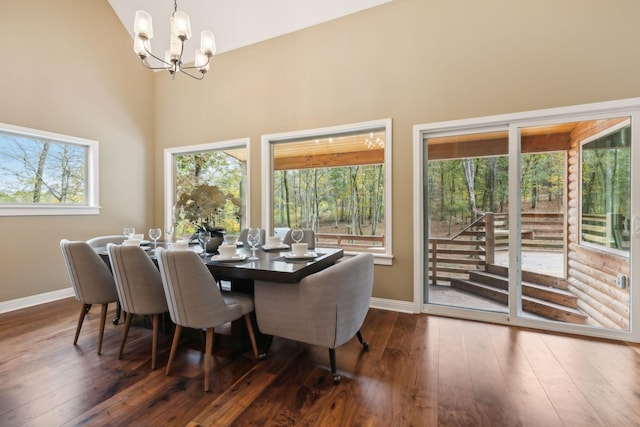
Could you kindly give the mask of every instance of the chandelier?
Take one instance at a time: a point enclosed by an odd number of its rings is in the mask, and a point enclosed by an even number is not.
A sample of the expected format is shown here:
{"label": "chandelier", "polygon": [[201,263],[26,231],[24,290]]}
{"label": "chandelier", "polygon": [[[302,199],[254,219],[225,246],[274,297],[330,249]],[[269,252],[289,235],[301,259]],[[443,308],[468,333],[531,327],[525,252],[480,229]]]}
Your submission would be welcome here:
{"label": "chandelier", "polygon": [[379,149],[384,148],[384,140],[378,136],[375,136],[373,132],[371,132],[367,138],[365,138],[364,143],[368,149]]}
{"label": "chandelier", "polygon": [[[184,44],[191,36],[191,29],[189,16],[185,12],[177,10],[177,0],[174,0],[174,11],[170,18],[170,49],[166,51],[163,59],[155,55],[151,51],[150,41],[153,36],[152,19],[148,12],[141,10],[136,11],[134,26],[135,37],[134,42],[134,51],[140,58],[144,67],[155,70],[166,70],[171,74],[173,79],[177,73],[181,72],[197,80],[203,80],[205,73],[209,70],[210,60],[215,52],[215,39],[213,33],[207,30],[202,31],[200,49],[195,51],[195,60],[193,66],[185,66],[183,62]],[[160,62],[161,66],[151,66],[148,61],[149,56]],[[197,70],[200,74],[194,74],[191,70]]]}

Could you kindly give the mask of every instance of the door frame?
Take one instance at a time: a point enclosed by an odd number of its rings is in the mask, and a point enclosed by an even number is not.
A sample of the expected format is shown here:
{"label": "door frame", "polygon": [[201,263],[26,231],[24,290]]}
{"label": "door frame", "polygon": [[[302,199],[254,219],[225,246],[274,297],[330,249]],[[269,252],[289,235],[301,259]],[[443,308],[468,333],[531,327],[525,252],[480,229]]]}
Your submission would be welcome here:
{"label": "door frame", "polygon": [[[520,208],[518,204],[509,207],[510,223],[510,234],[516,238],[510,244],[509,315],[481,311],[432,305],[424,302],[425,293],[424,286],[428,279],[428,264],[425,260],[425,243],[429,238],[424,223],[426,213],[424,204],[428,190],[424,175],[424,167],[428,158],[423,142],[426,138],[453,132],[462,133],[477,132],[496,127],[507,127],[509,131],[509,181],[510,197],[520,197],[520,152],[519,129],[541,123],[587,120],[602,116],[627,116],[631,117],[632,135],[631,183],[638,182],[640,171],[640,132],[632,132],[635,127],[640,128],[640,97],[620,100],[508,114],[424,124],[414,126],[413,168],[414,180],[413,192],[414,252],[414,311],[431,314],[499,323],[574,334],[629,341],[640,342],[640,292],[633,292],[634,286],[640,285],[640,277],[633,273],[640,271],[640,255],[629,256],[630,282],[630,331],[608,329],[523,318],[518,315],[521,311],[519,292],[521,271],[519,265],[520,231]],[[632,190],[631,205],[631,215],[640,228],[640,196],[635,196]],[[631,254],[640,253],[640,230],[631,237]]]}

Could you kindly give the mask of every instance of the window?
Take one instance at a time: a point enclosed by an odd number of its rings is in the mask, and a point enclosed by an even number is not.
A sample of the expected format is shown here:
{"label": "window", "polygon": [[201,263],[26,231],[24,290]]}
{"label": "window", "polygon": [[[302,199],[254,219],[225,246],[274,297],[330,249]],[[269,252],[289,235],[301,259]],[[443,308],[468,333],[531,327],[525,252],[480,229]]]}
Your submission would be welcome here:
{"label": "window", "polygon": [[237,140],[170,149],[165,150],[165,223],[173,225],[177,237],[194,232],[205,223],[210,227],[223,228],[228,232],[237,233],[249,223],[247,217],[248,183],[248,139]]}
{"label": "window", "polygon": [[581,145],[581,186],[582,190],[581,209],[581,240],[586,243],[628,252],[630,240],[630,209],[631,197],[630,176],[631,172],[630,165],[630,147],[631,139],[629,118],[609,119],[608,129],[593,137],[585,140]]}
{"label": "window", "polygon": [[305,131],[263,136],[263,193],[266,199],[263,205],[267,229],[271,233],[281,233],[291,228],[314,229],[319,246],[342,247],[346,253],[373,252],[377,263],[390,263],[391,255],[391,119],[377,121]]}
{"label": "window", "polygon": [[71,215],[94,214],[99,213],[98,192],[98,143],[95,141],[9,125],[0,124],[0,216],[39,215]]}

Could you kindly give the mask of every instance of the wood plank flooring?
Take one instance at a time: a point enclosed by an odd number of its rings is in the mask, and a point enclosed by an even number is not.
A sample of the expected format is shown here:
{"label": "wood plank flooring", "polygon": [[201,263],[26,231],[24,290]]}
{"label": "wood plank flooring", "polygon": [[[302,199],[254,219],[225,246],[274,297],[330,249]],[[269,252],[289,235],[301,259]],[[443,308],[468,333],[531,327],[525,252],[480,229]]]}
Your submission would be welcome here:
{"label": "wood plank flooring", "polygon": [[342,384],[332,384],[327,349],[274,338],[268,359],[257,362],[249,349],[243,352],[218,346],[213,355],[211,392],[203,392],[203,355],[198,333],[184,335],[170,377],[164,373],[172,336],[160,334],[157,370],[150,371],[150,329],[132,326],[123,359],[116,359],[122,325],[107,324],[102,354],[96,355],[99,309],[95,306],[88,314],[77,346],[72,345],[79,305],[73,298],[0,315],[0,426],[16,426],[386,426],[640,426],[640,345],[547,333],[456,319],[370,309],[362,331],[371,346],[366,353],[355,339],[336,350]]}

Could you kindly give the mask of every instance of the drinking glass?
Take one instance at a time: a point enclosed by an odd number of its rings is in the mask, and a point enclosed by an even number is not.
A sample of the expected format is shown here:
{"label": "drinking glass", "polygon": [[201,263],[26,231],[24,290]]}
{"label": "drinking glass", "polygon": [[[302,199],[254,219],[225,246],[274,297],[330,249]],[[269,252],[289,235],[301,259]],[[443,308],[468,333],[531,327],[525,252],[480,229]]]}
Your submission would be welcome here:
{"label": "drinking glass", "polygon": [[166,241],[171,242],[173,239],[174,228],[173,225],[167,225],[164,229]]}
{"label": "drinking glass", "polygon": [[157,241],[161,236],[162,232],[161,229],[157,228],[152,228],[150,229],[149,230],[149,236],[154,242],[154,252],[157,247]]}
{"label": "drinking glass", "polygon": [[198,239],[203,249],[202,256],[206,256],[207,254],[207,245],[208,243],[211,239],[211,233],[208,231],[200,231],[198,234]]}
{"label": "drinking glass", "polygon": [[260,229],[258,228],[250,228],[248,232],[247,238],[247,242],[250,246],[252,251],[252,256],[248,259],[251,260],[256,260],[258,259],[255,255],[256,246],[260,243]]}
{"label": "drinking glass", "polygon": [[133,227],[125,227],[123,233],[129,239],[131,239],[135,233],[135,228]]}
{"label": "drinking glass", "polygon": [[302,229],[294,229],[293,231],[292,229],[291,236],[292,240],[296,243],[300,243],[304,236],[304,233]]}

